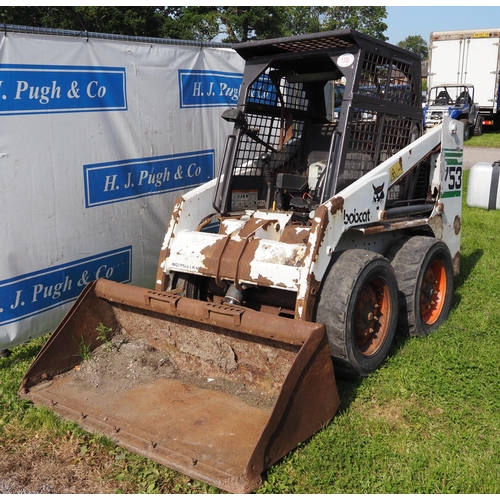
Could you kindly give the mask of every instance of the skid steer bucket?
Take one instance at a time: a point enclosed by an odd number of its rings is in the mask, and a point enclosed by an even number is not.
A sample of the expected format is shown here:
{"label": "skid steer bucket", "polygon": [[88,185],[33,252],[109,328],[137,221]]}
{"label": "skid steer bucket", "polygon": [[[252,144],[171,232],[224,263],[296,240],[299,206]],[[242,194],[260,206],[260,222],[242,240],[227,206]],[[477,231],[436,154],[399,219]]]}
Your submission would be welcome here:
{"label": "skid steer bucket", "polygon": [[323,325],[258,312],[244,308],[208,303],[101,279],[88,285],[39,354],[25,375],[19,394],[37,404],[48,406],[63,417],[78,422],[84,429],[105,434],[130,450],[227,491],[237,493],[251,492],[260,484],[262,472],[324,426],[335,414],[339,403],[330,352]]}

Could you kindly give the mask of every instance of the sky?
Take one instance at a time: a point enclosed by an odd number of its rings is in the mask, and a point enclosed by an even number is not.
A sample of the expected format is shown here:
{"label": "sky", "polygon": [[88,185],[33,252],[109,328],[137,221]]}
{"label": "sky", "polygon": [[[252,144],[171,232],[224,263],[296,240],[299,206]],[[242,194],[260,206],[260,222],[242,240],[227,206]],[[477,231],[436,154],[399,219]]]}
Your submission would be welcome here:
{"label": "sky", "polygon": [[[456,6],[431,6],[427,5],[415,6],[387,6],[387,16],[384,21],[388,28],[383,34],[389,38],[388,42],[396,45],[408,36],[419,35],[429,44],[430,33],[434,31],[446,31],[451,30],[500,28],[500,6],[494,6],[482,5],[474,7],[460,5],[460,0],[456,0]],[[469,6],[473,2],[468,1]]]}

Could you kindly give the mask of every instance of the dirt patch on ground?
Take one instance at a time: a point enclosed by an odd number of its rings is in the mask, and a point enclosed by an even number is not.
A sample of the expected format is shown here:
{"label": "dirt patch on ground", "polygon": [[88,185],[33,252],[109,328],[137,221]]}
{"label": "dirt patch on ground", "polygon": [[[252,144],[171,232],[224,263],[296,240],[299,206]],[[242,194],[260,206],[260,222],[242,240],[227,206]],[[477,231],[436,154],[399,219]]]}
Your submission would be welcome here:
{"label": "dirt patch on ground", "polygon": [[97,454],[95,450],[90,450],[83,456],[81,452],[84,442],[73,435],[68,434],[65,438],[53,440],[48,436],[35,436],[23,443],[16,442],[4,443],[0,446],[0,494],[43,494],[84,493],[88,494],[101,493],[115,493],[119,491],[134,491],[134,486],[126,482],[120,482],[106,478],[107,471],[112,470],[116,465],[110,455],[103,452]]}

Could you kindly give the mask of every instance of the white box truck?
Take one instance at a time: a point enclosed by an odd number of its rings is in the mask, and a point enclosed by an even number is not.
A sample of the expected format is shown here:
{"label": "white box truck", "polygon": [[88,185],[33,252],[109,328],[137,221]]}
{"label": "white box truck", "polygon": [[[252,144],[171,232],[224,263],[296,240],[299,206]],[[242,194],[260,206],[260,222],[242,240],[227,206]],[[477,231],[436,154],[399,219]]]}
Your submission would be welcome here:
{"label": "white box truck", "polygon": [[483,125],[500,124],[499,107],[500,28],[496,29],[465,30],[455,31],[435,31],[430,34],[428,77],[428,97],[432,87],[444,84],[468,84],[474,86],[474,101],[479,108],[479,113],[483,118]]}

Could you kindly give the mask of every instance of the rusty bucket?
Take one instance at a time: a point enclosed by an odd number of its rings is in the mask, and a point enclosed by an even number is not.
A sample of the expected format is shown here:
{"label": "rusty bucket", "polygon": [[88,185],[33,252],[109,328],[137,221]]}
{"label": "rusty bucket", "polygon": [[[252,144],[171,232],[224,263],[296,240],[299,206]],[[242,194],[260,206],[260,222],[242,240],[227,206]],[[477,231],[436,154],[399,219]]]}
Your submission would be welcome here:
{"label": "rusty bucket", "polygon": [[48,341],[24,376],[19,394],[37,404],[44,405],[89,431],[105,434],[128,449],[202,481],[232,493],[248,493],[259,486],[263,471],[323,427],[335,415],[339,402],[330,353],[323,325],[258,312],[244,308],[208,303],[101,279],[87,286]]}

